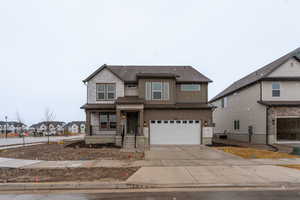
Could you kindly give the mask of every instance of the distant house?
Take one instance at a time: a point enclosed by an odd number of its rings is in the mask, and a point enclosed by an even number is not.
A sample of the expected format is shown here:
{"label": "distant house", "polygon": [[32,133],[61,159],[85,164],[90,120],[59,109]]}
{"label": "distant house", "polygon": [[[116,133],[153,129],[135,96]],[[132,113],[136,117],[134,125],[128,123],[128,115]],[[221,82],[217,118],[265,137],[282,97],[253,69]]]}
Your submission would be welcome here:
{"label": "distant house", "polygon": [[7,129],[7,132],[11,132],[16,133],[21,131],[27,129],[27,125],[24,124],[24,123],[13,121],[4,122],[6,121],[0,121],[0,132],[4,133]]}
{"label": "distant house", "polygon": [[38,132],[50,131],[51,133],[52,131],[59,132],[63,132],[65,124],[65,122],[57,121],[42,121],[44,122],[40,122],[36,124],[34,124],[29,128],[31,129]]}
{"label": "distant house", "polygon": [[74,121],[67,123],[65,126],[65,130],[66,130],[71,133],[79,133],[84,134],[85,132],[85,121]]}

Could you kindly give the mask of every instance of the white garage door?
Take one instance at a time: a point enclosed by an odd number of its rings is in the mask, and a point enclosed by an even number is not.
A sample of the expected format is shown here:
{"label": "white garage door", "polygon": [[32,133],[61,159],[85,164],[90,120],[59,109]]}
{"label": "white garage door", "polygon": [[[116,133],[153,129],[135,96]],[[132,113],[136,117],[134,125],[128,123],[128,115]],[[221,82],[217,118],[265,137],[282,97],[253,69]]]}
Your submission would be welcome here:
{"label": "white garage door", "polygon": [[151,120],[150,123],[150,144],[200,144],[201,142],[201,121],[197,120]]}

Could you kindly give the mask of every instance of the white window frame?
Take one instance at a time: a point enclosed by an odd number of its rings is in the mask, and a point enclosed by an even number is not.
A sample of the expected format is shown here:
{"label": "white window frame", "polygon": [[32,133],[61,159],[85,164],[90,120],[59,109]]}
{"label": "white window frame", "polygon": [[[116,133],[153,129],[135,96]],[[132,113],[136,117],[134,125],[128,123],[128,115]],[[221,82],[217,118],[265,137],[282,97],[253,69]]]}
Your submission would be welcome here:
{"label": "white window frame", "polygon": [[[96,100],[99,101],[106,101],[115,100],[116,98],[116,84],[114,83],[97,83],[96,86]],[[100,99],[98,94],[100,93],[103,93],[104,94],[104,98],[102,100],[102,98]],[[114,86],[112,90],[109,90],[109,85],[113,85]],[[99,86],[102,85],[104,86],[104,90],[100,90],[100,87],[97,86]],[[109,95],[107,94],[113,94],[113,98],[109,98]]]}
{"label": "white window frame", "polygon": [[[199,84],[182,84],[180,85],[181,91],[201,91],[201,85]],[[196,88],[189,88],[191,89],[185,87],[189,87],[187,86],[198,86],[198,88],[194,89]]]}
{"label": "white window frame", "polygon": [[[151,82],[151,94],[152,98],[150,99],[155,100],[163,100],[163,83],[161,82]],[[154,93],[156,92],[160,92],[160,98],[154,98]],[[160,84],[160,89],[154,89],[153,84]]]}
{"label": "white window frame", "polygon": [[[278,82],[272,82],[272,97],[279,97],[281,96],[281,84]],[[277,96],[275,96],[273,92],[275,91],[278,91],[279,93],[279,95]],[[274,85],[277,84],[278,84],[279,88],[275,88],[274,90]]]}

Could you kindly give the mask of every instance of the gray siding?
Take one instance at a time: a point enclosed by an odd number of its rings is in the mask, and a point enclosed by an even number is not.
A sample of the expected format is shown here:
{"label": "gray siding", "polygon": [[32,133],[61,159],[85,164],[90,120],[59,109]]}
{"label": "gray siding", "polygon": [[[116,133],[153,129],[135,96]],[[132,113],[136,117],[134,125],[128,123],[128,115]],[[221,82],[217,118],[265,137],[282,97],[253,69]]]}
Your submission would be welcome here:
{"label": "gray siding", "polygon": [[90,80],[88,81],[87,88],[87,103],[90,104],[101,104],[106,103],[110,104],[115,102],[113,101],[97,101],[96,98],[96,84],[99,83],[115,83],[116,85],[116,98],[125,96],[124,95],[124,83],[116,76],[108,70],[106,69],[104,69]]}
{"label": "gray siding", "polygon": [[[228,106],[225,108],[221,108],[221,99],[213,103],[218,107],[213,113],[213,120],[216,125],[215,129],[215,133],[224,133],[225,130],[230,133],[237,134],[248,134],[248,126],[253,126],[254,134],[266,134],[266,108],[256,102],[260,100],[260,84],[255,84],[236,93],[228,96]],[[240,120],[240,130],[234,130],[234,120]],[[238,137],[244,137],[242,136],[235,136]]]}

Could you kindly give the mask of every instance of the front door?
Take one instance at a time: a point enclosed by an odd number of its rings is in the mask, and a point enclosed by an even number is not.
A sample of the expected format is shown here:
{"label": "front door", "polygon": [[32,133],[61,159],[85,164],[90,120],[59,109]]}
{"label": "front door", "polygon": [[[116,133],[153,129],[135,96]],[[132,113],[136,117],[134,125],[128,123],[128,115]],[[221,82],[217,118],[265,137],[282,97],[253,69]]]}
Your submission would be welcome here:
{"label": "front door", "polygon": [[138,112],[127,112],[127,135],[136,135],[138,130]]}

